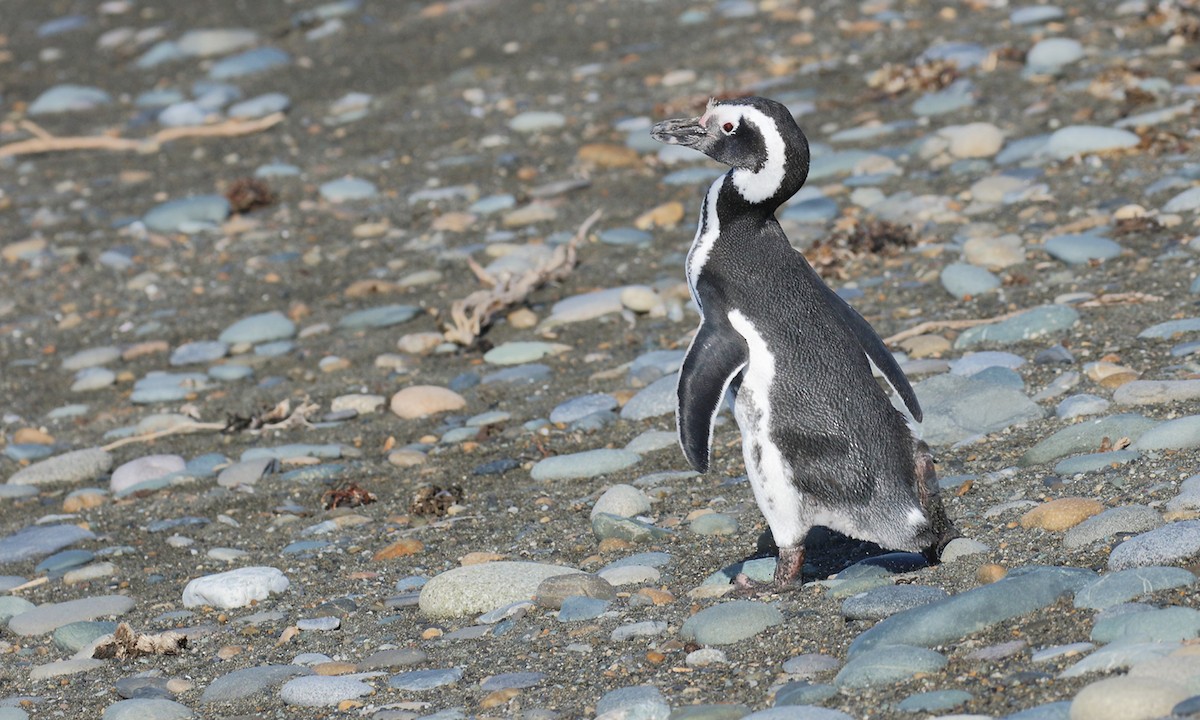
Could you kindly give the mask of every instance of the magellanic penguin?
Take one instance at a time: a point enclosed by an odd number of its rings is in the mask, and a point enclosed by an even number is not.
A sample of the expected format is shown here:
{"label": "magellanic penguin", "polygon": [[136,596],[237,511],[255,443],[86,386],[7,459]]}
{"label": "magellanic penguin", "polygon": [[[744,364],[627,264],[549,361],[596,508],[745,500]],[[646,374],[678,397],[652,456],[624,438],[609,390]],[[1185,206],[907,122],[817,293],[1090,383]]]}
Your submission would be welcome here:
{"label": "magellanic penguin", "polygon": [[[887,348],[866,320],[828,287],[789,241],[773,214],[806,180],[810,159],[807,139],[785,106],[768,99],[753,97],[710,103],[700,118],[666,120],[652,127],[652,136],[661,142],[691,147],[733,168],[713,183],[703,199],[698,228],[686,262],[687,282],[702,319],[682,365],[678,385],[677,423],[683,452],[697,472],[708,470],[715,419],[727,390],[733,392],[733,412],[741,431],[745,466],[756,500],[780,549],[773,584],[780,589],[796,580],[804,563],[804,537],[816,524],[895,550],[922,551],[932,562],[955,533],[943,510],[929,447],[913,432],[923,417],[914,391]],[[912,417],[896,409],[872,374],[871,363],[878,367]]]}

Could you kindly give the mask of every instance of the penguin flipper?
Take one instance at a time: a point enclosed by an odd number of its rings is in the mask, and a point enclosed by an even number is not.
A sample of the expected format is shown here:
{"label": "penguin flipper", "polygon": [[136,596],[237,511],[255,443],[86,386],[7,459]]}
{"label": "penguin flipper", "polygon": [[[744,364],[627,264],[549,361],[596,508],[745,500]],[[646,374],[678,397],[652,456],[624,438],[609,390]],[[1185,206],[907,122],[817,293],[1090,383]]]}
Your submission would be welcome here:
{"label": "penguin flipper", "polygon": [[851,331],[862,349],[868,357],[882,373],[887,381],[901,398],[915,421],[922,422],[923,412],[909,381],[886,346],[870,324],[851,306],[827,286],[823,286],[831,305],[843,322]]}
{"label": "penguin flipper", "polygon": [[676,416],[680,443],[686,457],[692,467],[702,473],[708,470],[714,423],[726,391],[748,363],[748,349],[743,338],[729,325],[705,318],[690,346],[682,364],[677,388],[678,404]]}

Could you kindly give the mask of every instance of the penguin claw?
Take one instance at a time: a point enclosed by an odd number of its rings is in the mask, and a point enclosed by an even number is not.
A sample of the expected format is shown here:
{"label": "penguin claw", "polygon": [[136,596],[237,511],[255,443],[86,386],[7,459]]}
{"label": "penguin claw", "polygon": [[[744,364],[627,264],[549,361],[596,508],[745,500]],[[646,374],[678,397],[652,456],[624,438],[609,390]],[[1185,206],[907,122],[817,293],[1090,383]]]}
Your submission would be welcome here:
{"label": "penguin claw", "polygon": [[734,579],[733,583],[735,587],[734,594],[740,597],[749,598],[793,592],[802,589],[802,583],[789,581],[782,583],[778,581],[765,582],[754,580],[744,573],[739,573]]}

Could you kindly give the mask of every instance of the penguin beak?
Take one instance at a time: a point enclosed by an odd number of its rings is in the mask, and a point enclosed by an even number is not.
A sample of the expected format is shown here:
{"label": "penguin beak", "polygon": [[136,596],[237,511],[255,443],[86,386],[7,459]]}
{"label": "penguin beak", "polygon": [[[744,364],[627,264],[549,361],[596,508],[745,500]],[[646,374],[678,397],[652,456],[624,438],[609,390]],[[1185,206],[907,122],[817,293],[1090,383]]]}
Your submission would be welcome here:
{"label": "penguin beak", "polygon": [[667,144],[680,145],[687,147],[696,147],[707,135],[706,129],[700,122],[700,118],[679,118],[662,121],[653,126],[651,130],[651,135],[654,139]]}

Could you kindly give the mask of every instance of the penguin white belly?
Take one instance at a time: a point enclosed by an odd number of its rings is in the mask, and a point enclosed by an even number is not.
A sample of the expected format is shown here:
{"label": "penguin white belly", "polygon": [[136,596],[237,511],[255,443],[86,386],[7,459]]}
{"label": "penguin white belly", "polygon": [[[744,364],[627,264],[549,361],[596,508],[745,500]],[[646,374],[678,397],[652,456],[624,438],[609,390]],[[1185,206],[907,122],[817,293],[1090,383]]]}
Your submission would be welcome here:
{"label": "penguin white belly", "polygon": [[734,415],[742,434],[744,459],[748,477],[758,505],[772,531],[777,547],[791,547],[801,543],[812,526],[821,525],[855,537],[863,537],[862,530],[848,514],[817,505],[813,499],[801,493],[793,479],[795,472],[770,434],[772,418],[769,399],[771,387],[775,379],[776,360],[767,343],[748,318],[735,309],[728,314],[731,325],[745,340],[748,346],[748,362],[743,372],[734,407]]}

